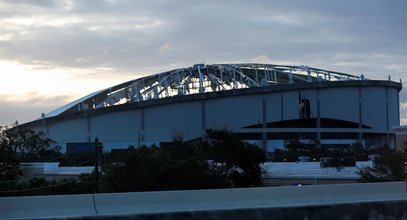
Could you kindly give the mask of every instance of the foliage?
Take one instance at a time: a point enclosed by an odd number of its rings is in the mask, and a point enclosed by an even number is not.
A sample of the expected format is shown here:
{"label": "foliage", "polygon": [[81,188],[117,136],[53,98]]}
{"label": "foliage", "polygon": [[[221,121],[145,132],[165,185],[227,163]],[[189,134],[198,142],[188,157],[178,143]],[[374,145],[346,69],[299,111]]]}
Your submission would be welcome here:
{"label": "foliage", "polygon": [[174,142],[162,148],[156,147],[149,148],[147,147],[142,147],[131,150],[124,154],[121,159],[106,166],[105,174],[103,179],[105,190],[110,192],[127,191],[175,190],[176,189],[193,189],[216,188],[224,186],[224,181],[221,176],[216,167],[212,166],[197,154],[199,148],[187,144]]}
{"label": "foliage", "polygon": [[358,173],[360,176],[362,182],[375,182],[394,181],[398,181],[405,180],[404,163],[406,160],[406,152],[393,151],[387,150],[379,157],[374,160],[374,167],[367,167],[359,169]]}
{"label": "foliage", "polygon": [[0,126],[1,132],[0,139],[0,146],[16,156],[22,162],[29,162],[46,161],[62,155],[60,152],[60,147],[56,145],[55,141],[47,137],[45,133],[41,131],[37,132],[30,130],[19,130],[18,127],[10,128],[1,128]]}
{"label": "foliage", "polygon": [[266,162],[266,153],[257,146],[240,140],[237,136],[226,130],[207,130],[207,136],[210,140],[209,147],[210,154],[215,162],[221,163],[226,171],[230,174],[230,181],[234,186],[239,187],[257,186],[261,184],[261,173],[260,163]]}
{"label": "foliage", "polygon": [[72,153],[67,153],[60,161],[59,159],[60,165],[61,166],[75,166],[79,164],[82,166],[94,166],[94,162],[95,154],[94,152],[74,152]]}
{"label": "foliage", "polygon": [[56,146],[54,141],[49,138],[42,132],[36,132],[28,130],[20,130],[16,128],[0,127],[0,182],[4,182],[0,186],[2,190],[16,187],[17,181],[21,176],[21,172],[18,165],[22,162],[46,161],[63,155],[59,152],[60,148]]}
{"label": "foliage", "polygon": [[227,131],[219,131],[207,130],[209,141],[202,144],[194,145],[182,142],[182,139],[176,139],[171,143],[162,144],[160,147],[142,147],[134,149],[130,149],[119,157],[115,155],[116,160],[108,159],[109,163],[105,165],[104,186],[105,191],[140,191],[159,190],[192,189],[220,188],[229,186],[242,187],[259,185],[261,182],[261,172],[260,163],[265,161],[265,153],[256,146],[241,141],[231,133]]}
{"label": "foliage", "polygon": [[43,195],[66,194],[76,194],[91,193],[95,192],[94,189],[94,174],[84,174],[75,179],[63,179],[58,181],[54,180],[47,180],[43,178],[34,178],[27,181],[20,182],[16,183],[13,187],[6,190],[0,192],[0,196],[18,196]]}
{"label": "foliage", "polygon": [[[207,130],[208,142],[200,144],[191,144],[183,142],[181,137],[170,143],[166,143],[159,146],[133,148],[120,152],[114,152],[104,155],[102,168],[101,187],[101,192],[115,192],[198,189],[257,186],[261,183],[261,172],[260,163],[265,162],[265,153],[255,145],[243,142],[239,138],[228,131],[221,131]],[[41,133],[29,131],[10,131],[2,130],[0,154],[2,161],[15,161],[14,171],[18,171],[18,164],[22,161],[44,161],[61,156],[55,152],[58,148],[54,146],[54,142]],[[50,181],[43,179],[32,179],[27,182],[18,181],[19,172],[12,176],[3,175],[3,180],[14,180],[9,183],[0,185],[0,196],[61,194],[84,193],[91,193],[95,192],[96,179],[94,174],[81,176],[77,179],[70,179],[58,181]],[[72,163],[68,160],[64,163]]]}
{"label": "foliage", "polygon": [[15,183],[11,182],[7,182],[8,181],[17,179],[21,176],[21,172],[18,168],[20,162],[20,158],[18,158],[16,154],[13,150],[8,144],[8,137],[6,133],[4,128],[0,127],[0,181],[3,182],[7,181],[1,185],[0,184],[0,189],[9,188]]}

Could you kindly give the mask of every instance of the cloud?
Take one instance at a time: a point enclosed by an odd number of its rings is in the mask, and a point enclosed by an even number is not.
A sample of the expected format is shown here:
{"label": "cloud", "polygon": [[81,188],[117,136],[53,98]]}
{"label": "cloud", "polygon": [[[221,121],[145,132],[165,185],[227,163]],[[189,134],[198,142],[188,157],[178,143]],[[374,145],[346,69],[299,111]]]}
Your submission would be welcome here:
{"label": "cloud", "polygon": [[400,95],[400,124],[403,125],[407,125],[407,96],[406,98],[404,94]]}
{"label": "cloud", "polygon": [[250,58],[250,62],[255,63],[273,63],[273,62],[267,55],[263,54],[262,55],[255,57],[251,59]]}
{"label": "cloud", "polygon": [[[399,28],[400,18],[406,18],[399,8],[407,4],[397,0],[398,5],[383,4],[378,1],[369,2],[365,1],[348,3],[326,3],[315,0],[304,4],[300,0],[288,5],[283,1],[261,1],[257,2],[236,1],[232,8],[228,3],[213,1],[195,3],[180,1],[179,5],[168,1],[155,1],[147,3],[128,1],[98,1],[98,5],[91,1],[42,1],[41,6],[33,5],[28,1],[18,1],[31,13],[28,17],[12,4],[4,4],[6,9],[14,12],[14,16],[3,19],[0,33],[2,33],[0,46],[3,59],[16,59],[23,63],[33,63],[74,68],[106,67],[121,70],[131,70],[147,68],[151,66],[167,66],[173,63],[189,65],[202,60],[217,63],[233,60],[247,60],[260,54],[300,64],[324,67],[339,67],[344,71],[382,69],[390,66],[393,70],[399,68],[399,62],[389,63],[373,54],[378,54],[399,60],[405,59],[406,43],[399,39],[407,33],[403,28]],[[159,58],[163,53],[171,48],[171,57]],[[66,5],[70,5],[70,9],[66,10]],[[346,56],[337,57],[338,53]]]}
{"label": "cloud", "polygon": [[23,5],[39,7],[52,7],[56,6],[58,1],[54,0],[34,0],[36,1],[28,0],[5,0],[6,3],[18,5]]}
{"label": "cloud", "polygon": [[282,64],[305,65],[358,75],[363,74],[370,79],[386,79],[389,74],[396,82],[400,77],[407,80],[407,51],[407,29],[405,28],[407,1],[402,0],[384,1],[379,0],[337,1],[312,0],[308,1],[295,0],[288,2],[283,0],[269,1],[265,0],[249,1],[238,0],[232,2],[211,0],[196,2],[181,0],[176,2],[165,0],[148,1],[110,0],[40,0],[36,1],[24,0],[8,0],[0,2],[0,61],[32,66],[38,69],[49,70],[60,69],[75,70],[75,76],[89,78],[112,80],[116,78],[126,78],[132,74],[138,76],[160,72],[175,68],[190,66],[203,60],[207,63],[256,62]]}
{"label": "cloud", "polygon": [[161,54],[165,54],[171,50],[173,46],[171,45],[173,44],[168,43],[164,43],[159,49],[159,53]]}
{"label": "cloud", "polygon": [[67,103],[72,98],[68,96],[57,96],[45,97],[42,95],[30,94],[29,98],[22,96],[8,96],[0,95],[0,126],[11,125],[17,121],[21,124],[39,118],[42,112],[46,113],[50,111]]}
{"label": "cloud", "polygon": [[[36,25],[12,24],[18,32],[16,33],[6,28],[4,38],[9,40],[11,35],[16,36],[13,40],[16,44],[3,44],[3,57],[20,60],[25,63],[29,62],[46,63],[53,65],[71,67],[84,67],[99,66],[130,69],[141,66],[160,65],[182,61],[187,64],[193,63],[192,59],[209,60],[217,63],[227,60],[242,60],[259,55],[259,48],[269,50],[265,55],[302,63],[318,63],[315,58],[324,57],[329,63],[336,58],[333,54],[352,48],[351,54],[367,53],[371,47],[369,38],[379,38],[387,33],[379,29],[390,26],[383,24],[369,28],[373,35],[362,32],[366,20],[375,19],[378,15],[369,14],[358,8],[361,4],[353,3],[357,9],[353,9],[333,3],[323,5],[319,0],[304,4],[296,1],[297,7],[289,6],[290,10],[282,10],[286,5],[282,2],[271,3],[263,2],[257,3],[238,1],[231,8],[229,4],[210,1],[200,4],[184,2],[182,13],[178,13],[179,6],[166,1],[159,1],[147,4],[124,1],[118,1],[114,4],[109,1],[103,1],[99,4],[95,4],[90,1],[71,1],[72,8],[69,12],[64,10],[65,4],[50,4],[57,8],[54,13],[35,7],[34,14],[27,19]],[[178,45],[177,51],[172,51],[172,58],[159,62],[155,48],[165,46],[160,42],[169,42]],[[357,63],[364,63],[369,57],[365,57]],[[17,12],[17,7],[7,6]],[[349,58],[342,58],[346,61],[355,61]],[[350,18],[355,25],[349,26]],[[320,11],[321,7],[330,12]],[[327,9],[336,9],[340,12],[331,11]],[[379,10],[372,7],[372,12]],[[157,53],[163,53],[162,48]],[[344,18],[343,13],[349,17]],[[346,30],[351,28],[352,32]]]}

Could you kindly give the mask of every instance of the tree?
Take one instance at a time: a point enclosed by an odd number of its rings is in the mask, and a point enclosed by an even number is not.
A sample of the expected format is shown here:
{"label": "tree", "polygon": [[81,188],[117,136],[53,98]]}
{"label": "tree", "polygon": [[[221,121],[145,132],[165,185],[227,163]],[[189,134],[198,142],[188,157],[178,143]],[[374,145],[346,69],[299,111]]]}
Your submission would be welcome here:
{"label": "tree", "polygon": [[[200,144],[185,143],[179,137],[172,142],[150,147],[129,148],[127,151],[115,152],[105,155],[105,162],[103,166],[101,191],[108,192],[175,190],[221,188],[233,186],[239,187],[254,186],[261,184],[261,172],[260,163],[265,162],[265,153],[255,145],[243,142],[235,135],[227,131],[218,131],[208,130],[208,137],[210,141]],[[14,160],[15,170],[18,170],[18,163],[22,161],[37,161],[53,159],[49,158],[58,147],[54,146],[54,142],[41,133],[29,131],[7,130],[2,130],[0,142],[0,158],[9,164]],[[95,180],[94,175],[84,175],[77,180],[47,181],[43,179],[33,179],[27,182],[20,182],[12,181],[15,185],[0,189],[7,192],[0,195],[39,195],[63,193],[63,194],[95,192]],[[15,172],[14,176],[7,177],[7,180],[17,180],[20,174]]]}
{"label": "tree", "polygon": [[260,163],[265,162],[265,153],[255,145],[250,144],[243,142],[230,132],[226,131],[218,131],[208,130],[207,134],[210,141],[202,144],[191,144],[183,142],[177,138],[173,142],[151,147],[144,146],[134,149],[130,149],[126,152],[112,154],[107,156],[108,164],[105,164],[103,182],[107,192],[167,190],[223,188],[231,185],[239,187],[256,186],[261,184],[261,172]]}
{"label": "tree", "polygon": [[143,146],[139,148],[132,149],[124,153],[119,158],[116,154],[117,161],[111,163],[105,167],[105,174],[103,179],[105,190],[109,192],[166,190],[185,189],[195,189],[216,188],[225,187],[225,182],[216,167],[212,166],[205,160],[201,158],[197,147],[180,142],[174,142],[161,147],[147,147]]}
{"label": "tree", "polygon": [[209,130],[207,132],[207,136],[209,139],[209,144],[210,154],[215,162],[221,163],[226,171],[229,175],[230,179],[234,186],[241,187],[256,186],[260,185],[262,180],[261,177],[262,172],[261,169],[260,164],[266,161],[266,153],[256,145],[241,141],[238,137],[229,131],[225,130]]}
{"label": "tree", "polygon": [[63,179],[58,181],[54,180],[47,180],[43,178],[33,178],[27,181],[20,182],[16,183],[15,187],[11,189],[3,190],[0,192],[0,196],[19,196],[42,195],[65,194],[76,194],[91,193],[95,193],[94,184],[94,175],[90,174],[82,174],[78,178],[74,178]]}
{"label": "tree", "polygon": [[22,162],[46,161],[58,157],[63,154],[59,153],[60,147],[56,145],[54,141],[46,136],[43,132],[36,132],[28,130],[20,130],[16,127],[9,128],[0,126],[0,183],[0,189],[8,189],[16,186],[17,180],[21,177],[21,172],[18,165]]}
{"label": "tree", "polygon": [[62,155],[60,152],[60,146],[56,145],[56,142],[46,136],[48,135],[41,131],[37,132],[30,130],[19,130],[17,126],[13,128],[4,130],[6,139],[5,137],[7,147],[11,149],[11,151],[19,157],[22,162],[29,162],[46,161]]}
{"label": "tree", "polygon": [[21,176],[21,172],[18,168],[20,161],[20,159],[9,144],[9,137],[6,132],[6,128],[2,127],[0,127],[0,182],[2,182],[0,185],[0,189],[7,189],[15,185],[16,183],[12,181],[17,179]]}
{"label": "tree", "polygon": [[374,167],[369,167],[363,168],[358,171],[362,182],[375,182],[394,181],[398,181],[405,180],[406,176],[404,170],[404,163],[406,160],[406,152],[393,151],[387,150],[379,157],[374,160]]}

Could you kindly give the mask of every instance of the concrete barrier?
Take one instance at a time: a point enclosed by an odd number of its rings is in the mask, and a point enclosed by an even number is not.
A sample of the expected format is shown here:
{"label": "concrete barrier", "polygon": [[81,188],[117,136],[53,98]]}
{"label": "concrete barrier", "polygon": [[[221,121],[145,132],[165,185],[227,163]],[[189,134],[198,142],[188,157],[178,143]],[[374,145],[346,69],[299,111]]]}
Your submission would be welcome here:
{"label": "concrete barrier", "polygon": [[254,188],[217,189],[213,190],[170,191],[154,192],[122,193],[114,193],[87,195],[66,195],[22,197],[10,197],[0,198],[0,218],[41,218],[50,217],[54,218],[83,217],[135,216],[153,214],[218,211],[225,210],[246,210],[278,208],[312,207],[351,204],[386,202],[407,202],[406,182],[389,182],[385,183],[378,183],[323,185],[276,187]]}
{"label": "concrete barrier", "polygon": [[95,196],[96,205],[99,215],[104,216],[128,215],[152,213],[183,212],[215,210],[244,209],[262,208],[295,207],[340,204],[374,202],[381,201],[394,201],[407,200],[406,182],[389,182],[387,183],[377,183],[325,185],[275,187],[230,189],[177,191],[129,193],[99,194]]}
{"label": "concrete barrier", "polygon": [[81,217],[88,216],[97,216],[94,205],[93,194],[84,194],[82,195],[65,195],[43,196],[32,196],[10,197],[0,197],[0,219],[30,219],[53,218]]}

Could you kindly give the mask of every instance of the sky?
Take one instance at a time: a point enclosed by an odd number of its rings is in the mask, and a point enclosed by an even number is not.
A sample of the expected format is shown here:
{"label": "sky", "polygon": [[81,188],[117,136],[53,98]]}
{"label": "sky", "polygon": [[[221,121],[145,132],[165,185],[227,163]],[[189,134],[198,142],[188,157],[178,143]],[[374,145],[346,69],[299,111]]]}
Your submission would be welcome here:
{"label": "sky", "polygon": [[[394,81],[403,80],[403,86],[407,87],[407,0],[337,0],[333,1],[319,0],[251,0],[208,0],[204,1],[184,0],[156,0],[147,1],[125,0],[0,0],[0,125],[9,125],[18,120],[19,124],[39,118],[42,113],[47,113],[56,108],[96,91],[136,78],[173,69],[191,66],[196,63],[238,63],[253,62],[277,64],[302,65],[359,75],[363,74],[370,79],[388,79],[389,74]],[[402,89],[400,97],[401,124],[407,124],[407,93]]]}

